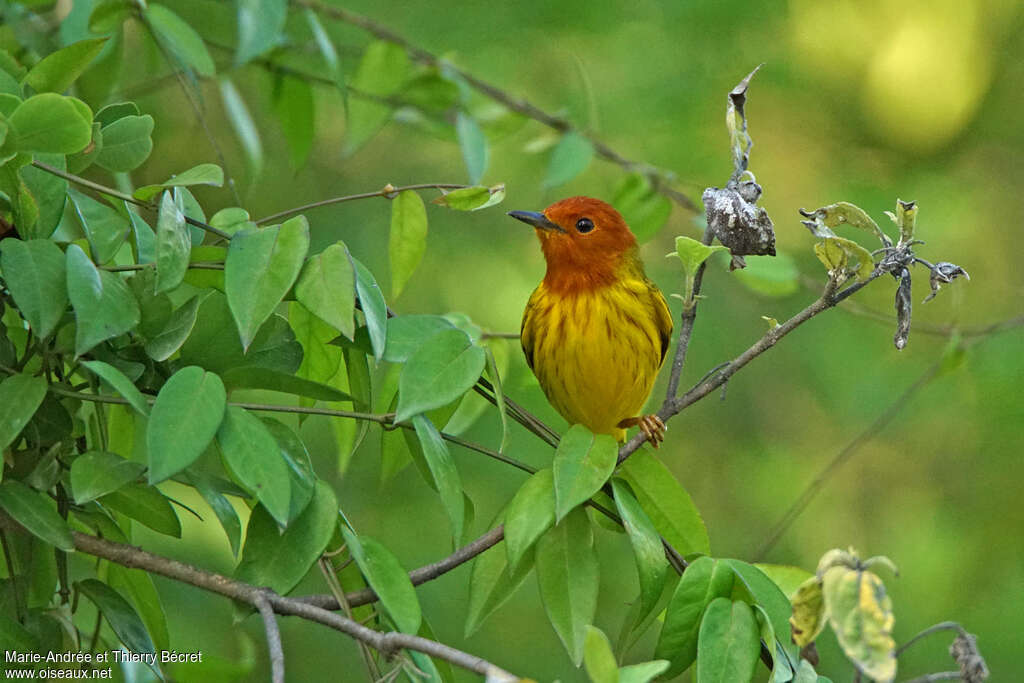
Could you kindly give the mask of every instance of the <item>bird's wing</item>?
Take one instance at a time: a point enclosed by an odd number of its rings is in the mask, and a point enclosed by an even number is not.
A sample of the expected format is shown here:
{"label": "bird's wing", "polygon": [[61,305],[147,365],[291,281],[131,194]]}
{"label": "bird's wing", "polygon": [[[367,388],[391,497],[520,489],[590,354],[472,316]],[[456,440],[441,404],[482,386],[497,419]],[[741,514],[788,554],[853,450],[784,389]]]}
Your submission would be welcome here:
{"label": "bird's wing", "polygon": [[532,370],[534,366],[534,351],[536,324],[534,317],[537,312],[542,296],[541,287],[538,287],[531,296],[524,311],[521,327],[521,345],[528,365]]}
{"label": "bird's wing", "polygon": [[655,320],[659,335],[661,345],[660,352],[661,363],[663,362],[669,346],[673,327],[673,323],[670,311],[666,301],[662,293],[654,283],[648,280],[648,285],[655,314]]}

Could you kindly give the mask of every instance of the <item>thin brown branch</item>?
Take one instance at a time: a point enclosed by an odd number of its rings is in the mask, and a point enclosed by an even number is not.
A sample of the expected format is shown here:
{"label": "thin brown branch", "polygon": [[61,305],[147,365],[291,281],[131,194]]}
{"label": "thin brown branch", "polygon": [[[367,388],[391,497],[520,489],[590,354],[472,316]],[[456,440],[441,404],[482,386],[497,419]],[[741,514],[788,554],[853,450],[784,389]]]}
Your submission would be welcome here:
{"label": "thin brown branch", "polygon": [[[437,578],[452,570],[487,550],[503,540],[504,536],[503,525],[499,525],[450,555],[434,563],[421,567],[410,572],[409,577],[413,585],[417,586]],[[327,594],[323,595],[312,595],[294,598],[297,600],[329,610],[338,610],[342,607],[334,595]],[[376,593],[370,588],[360,590],[345,594],[344,598],[349,607],[356,607],[372,603],[378,600]]]}
{"label": "thin brown branch", "polygon": [[265,594],[257,594],[254,599],[254,604],[263,620],[271,663],[273,683],[285,683],[285,671],[284,654],[281,641],[280,633],[273,608],[269,600]]}
{"label": "thin brown branch", "polygon": [[[67,172],[39,161],[33,161],[32,165],[44,171],[101,194],[113,197],[154,212],[158,211],[158,207],[151,203],[140,200],[130,195]],[[231,234],[185,215],[185,222],[227,240],[231,240]]]}
{"label": "thin brown branch", "polygon": [[894,656],[898,658],[912,645],[922,639],[934,633],[946,630],[954,631],[962,637],[969,637],[968,633],[958,622],[946,621],[934,625],[920,632],[909,639],[895,650]]}
{"label": "thin brown branch", "polygon": [[[697,303],[701,288],[706,262],[700,264],[694,276],[693,291],[693,303],[689,306],[684,305],[681,316],[680,329],[677,339],[677,346],[672,365],[670,377],[666,393],[666,401],[674,400],[677,395],[682,372],[694,326],[697,310]],[[715,236],[713,231],[710,227],[705,230],[701,243],[710,246]]]}
{"label": "thin brown branch", "polygon": [[575,132],[590,141],[597,156],[628,171],[642,174],[649,180],[655,190],[690,211],[698,211],[697,206],[687,195],[669,186],[673,179],[672,174],[648,164],[629,160],[593,135],[574,127],[568,119],[551,114],[522,98],[515,97],[494,85],[478,78],[464,70],[458,68],[430,52],[415,45],[388,28],[364,16],[340,7],[326,5],[316,0],[292,0],[295,5],[308,8],[330,18],[359,27],[378,38],[402,46],[415,61],[434,67],[444,67],[454,73],[470,87],[507,108],[561,133]]}
{"label": "thin brown branch", "polygon": [[513,675],[482,658],[429,639],[402,633],[376,631],[340,615],[295,599],[282,596],[266,589],[254,586],[128,545],[73,531],[72,535],[76,549],[87,554],[103,558],[129,568],[137,568],[257,607],[261,599],[266,600],[277,614],[297,617],[324,625],[366,643],[388,658],[403,649],[410,649],[448,661],[457,666],[482,675],[517,680]]}
{"label": "thin brown branch", "polygon": [[408,190],[437,189],[462,189],[470,187],[462,184],[440,183],[423,183],[399,187],[395,187],[389,184],[378,190],[362,193],[326,199],[285,210],[259,219],[254,223],[263,224],[312,209],[345,202],[370,198],[383,197],[391,199],[399,193]]}
{"label": "thin brown branch", "polygon": [[[881,275],[883,271],[876,269],[868,278],[836,293],[834,285],[830,283],[821,297],[785,322],[771,329],[748,349],[731,361],[720,370],[700,382],[681,396],[667,398],[657,413],[662,420],[666,421],[694,403],[702,399],[722,386],[738,371],[754,359],[772,347],[782,338],[801,325],[825,310],[835,306],[841,301],[853,294]],[[637,433],[619,449],[618,463],[620,464],[641,447],[646,440],[644,433]]]}

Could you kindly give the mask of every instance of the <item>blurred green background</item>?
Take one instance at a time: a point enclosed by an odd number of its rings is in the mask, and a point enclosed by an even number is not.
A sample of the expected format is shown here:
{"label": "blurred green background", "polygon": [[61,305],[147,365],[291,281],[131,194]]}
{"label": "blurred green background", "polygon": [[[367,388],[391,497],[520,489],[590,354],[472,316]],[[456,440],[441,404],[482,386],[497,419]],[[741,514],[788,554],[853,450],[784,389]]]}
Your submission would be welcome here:
{"label": "blurred green background", "polygon": [[[691,493],[708,526],[714,555],[752,559],[774,523],[817,473],[943,354],[948,338],[919,331],[927,325],[975,328],[1024,314],[1020,232],[1024,206],[1024,128],[1020,124],[1024,53],[1022,5],[1014,0],[715,2],[357,2],[346,4],[488,81],[568,118],[628,157],[673,170],[686,194],[697,200],[705,186],[725,184],[731,169],[724,115],[727,91],[760,62],[747,108],[755,145],[750,166],[765,189],[761,203],[775,220],[778,246],[807,278],[821,284],[825,276],[796,210],[846,200],[863,207],[884,227],[897,198],[919,202],[920,256],[959,263],[971,274],[923,306],[928,271],[914,273],[914,329],[903,352],[892,347],[893,324],[834,309],[807,324],[733,378],[724,401],[713,395],[674,419],[660,455]],[[825,550],[853,545],[863,555],[888,554],[900,568],[900,578],[884,577],[895,604],[897,643],[939,620],[956,619],[974,634],[998,681],[1024,676],[1015,624],[1024,613],[1023,386],[1024,331],[1016,327],[970,349],[962,366],[930,382],[832,478],[764,560],[812,569]],[[523,305],[545,270],[536,240],[523,225],[502,215],[506,209],[538,210],[572,193],[610,199],[625,173],[599,159],[565,186],[543,190],[549,152],[530,152],[555,134],[534,121],[504,119],[486,128],[492,148],[484,183],[506,182],[509,194],[501,208],[467,214],[431,207],[429,245],[423,264],[393,306],[398,313],[461,311],[490,331],[517,332]],[[352,157],[342,156],[346,128],[342,97],[328,86],[317,90],[315,143],[309,164],[295,173],[270,104],[271,77],[255,65],[230,73],[231,52],[213,52],[236,81],[256,120],[266,152],[263,173],[253,179],[222,112],[216,82],[202,84],[203,108],[248,210],[256,217],[318,199],[415,182],[467,182],[465,167],[456,143],[409,123],[393,122]],[[465,566],[417,590],[437,638],[538,680],[582,680],[548,625],[532,578],[472,639],[462,637],[469,569]],[[379,432],[373,429],[336,487],[342,507],[359,530],[383,540],[410,569],[449,553],[446,520],[438,500],[413,467],[379,484]],[[813,300],[817,292],[803,286],[781,298],[755,294],[716,261],[709,270],[684,380],[687,386],[761,336],[766,315],[784,320]],[[132,180],[140,186],[216,156],[189,104],[158,58],[129,41],[125,93],[157,120],[154,156]],[[261,627],[254,617],[235,628],[228,602],[159,579],[176,647],[226,659],[254,657],[253,681],[269,678]],[[315,251],[340,238],[386,283],[389,203],[370,199],[309,212]],[[282,618],[289,680],[362,680],[365,674],[354,645],[338,633]],[[602,592],[597,624],[614,637],[636,589],[633,562],[624,536],[601,530]],[[476,511],[474,530],[480,532],[524,480],[521,472],[457,449],[455,456]],[[142,530],[136,541],[222,572],[233,564],[220,528],[183,516],[188,541],[178,542]],[[676,235],[699,235],[693,214],[676,207],[667,225],[641,249],[650,275],[666,293],[681,290],[678,264],[664,258]],[[232,4],[174,0],[168,3],[210,40],[231,45]],[[512,340],[507,393],[560,430],[566,425],[549,406]],[[900,659],[901,677],[951,668],[947,637],[933,637]],[[321,477],[336,471],[334,446],[325,421],[311,418],[304,426]],[[369,36],[354,27],[326,22],[350,75]],[[515,428],[509,453],[536,466],[548,463],[552,452],[531,435]],[[855,297],[857,305],[891,317],[894,282],[885,277]],[[851,681],[852,670],[827,633],[819,643],[823,674]],[[469,432],[472,439],[495,447],[500,438],[497,416],[489,413]],[[208,213],[233,203],[227,190],[196,192]],[[325,592],[320,575],[311,574],[296,592]],[[630,662],[650,658],[651,638],[630,651]],[[480,117],[498,113],[486,100],[472,100]],[[299,14],[289,22],[309,35]]]}

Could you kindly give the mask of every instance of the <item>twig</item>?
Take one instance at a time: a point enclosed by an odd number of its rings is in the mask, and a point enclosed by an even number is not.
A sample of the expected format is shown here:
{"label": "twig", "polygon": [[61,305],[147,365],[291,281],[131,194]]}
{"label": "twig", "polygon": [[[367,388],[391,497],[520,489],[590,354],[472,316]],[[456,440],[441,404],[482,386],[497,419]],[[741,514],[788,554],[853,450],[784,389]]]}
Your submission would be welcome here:
{"label": "twig", "polygon": [[895,650],[894,656],[898,658],[912,645],[918,641],[934,633],[945,630],[949,630],[957,632],[961,637],[968,638],[970,634],[958,623],[950,621],[945,621],[934,625],[922,631],[909,639]]}
{"label": "twig", "polygon": [[378,38],[399,45],[416,61],[438,68],[443,66],[464,81],[470,87],[511,110],[536,121],[561,133],[575,132],[589,140],[597,156],[619,166],[629,172],[641,173],[650,181],[654,190],[667,197],[689,211],[698,211],[696,204],[685,194],[668,186],[672,179],[669,173],[648,164],[628,160],[605,143],[593,136],[574,127],[568,119],[548,113],[526,100],[514,97],[503,90],[456,67],[432,53],[413,44],[388,28],[364,16],[340,7],[326,5],[316,0],[293,0],[294,4],[305,7],[330,18],[359,27]]}
{"label": "twig", "polygon": [[280,633],[274,612],[269,600],[266,595],[258,593],[254,596],[254,604],[261,616],[264,624],[272,670],[272,683],[285,683],[285,673],[284,654],[281,641]]}
{"label": "twig", "polygon": [[773,527],[763,544],[754,556],[754,562],[762,561],[798,516],[803,512],[823,486],[861,447],[873,438],[889,424],[906,404],[936,376],[943,364],[941,360],[931,366],[881,413],[869,426],[843,447],[806,487]]}
{"label": "twig", "polygon": [[[39,161],[33,161],[32,165],[44,171],[86,188],[102,194],[117,198],[137,206],[156,212],[158,208],[154,204],[140,200],[130,195],[59,169]],[[227,240],[231,240],[231,234],[185,215],[185,222]]]}
{"label": "twig", "polygon": [[[144,263],[142,264],[134,264],[115,266],[100,266],[100,270],[105,270],[109,272],[124,272],[139,271],[157,267],[155,263]],[[192,262],[188,264],[188,269],[205,270],[224,270],[226,264],[215,262]]]}
{"label": "twig", "polygon": [[[417,586],[437,578],[484,552],[503,540],[504,536],[504,525],[500,525],[439,561],[416,569],[409,573],[409,578],[413,585]],[[370,588],[360,590],[345,594],[344,598],[351,608],[373,603],[378,600],[376,593]],[[298,597],[294,599],[329,610],[339,610],[341,606],[335,596],[329,594]]]}
{"label": "twig", "polygon": [[103,558],[129,568],[136,568],[227,597],[255,607],[261,598],[266,600],[277,614],[295,616],[324,625],[366,643],[387,657],[395,655],[400,649],[410,649],[448,661],[460,667],[485,676],[508,677],[511,681],[518,678],[484,659],[429,639],[402,633],[375,631],[345,617],[295,599],[281,596],[271,591],[248,584],[128,545],[73,531],[72,535],[76,549],[87,554]]}
{"label": "twig", "polygon": [[960,672],[954,671],[947,671],[923,675],[903,682],[904,683],[934,683],[938,681],[955,680],[962,680]]}
{"label": "twig", "polygon": [[[706,261],[700,264],[694,276],[693,291],[692,297],[694,301],[691,307],[684,307],[681,317],[680,329],[669,381],[666,393],[666,403],[676,398],[683,368],[694,326],[697,309],[697,303],[701,288],[706,265]],[[710,245],[714,238],[714,231],[710,227],[705,230],[702,241],[703,245]]]}
{"label": "twig", "polygon": [[255,224],[264,224],[281,218],[313,209],[344,202],[369,198],[381,197],[392,198],[399,193],[408,190],[435,189],[463,189],[470,186],[461,184],[439,183],[422,183],[399,187],[395,187],[389,184],[379,190],[351,195],[335,197],[307,204],[289,209],[258,219]]}

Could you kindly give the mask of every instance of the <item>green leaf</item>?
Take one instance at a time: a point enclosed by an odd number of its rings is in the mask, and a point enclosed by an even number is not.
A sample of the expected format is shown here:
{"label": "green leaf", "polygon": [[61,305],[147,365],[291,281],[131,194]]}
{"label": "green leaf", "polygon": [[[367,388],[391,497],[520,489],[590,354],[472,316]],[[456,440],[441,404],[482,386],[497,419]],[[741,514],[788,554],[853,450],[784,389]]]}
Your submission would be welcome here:
{"label": "green leaf", "polygon": [[384,353],[387,337],[388,314],[387,305],[378,284],[369,270],[360,262],[356,259],[352,258],[356,274],[356,291],[365,318],[374,357],[379,361]]}
{"label": "green leaf", "polygon": [[803,582],[815,574],[797,566],[756,563],[754,566],[771,580],[787,598],[791,600]]}
{"label": "green leaf", "polygon": [[119,394],[128,401],[131,406],[140,414],[149,417],[150,409],[146,399],[132,381],[117,368],[102,361],[81,361],[83,365],[107,383]]}
{"label": "green leaf", "polygon": [[[847,273],[855,273],[859,281],[865,281],[869,278],[874,268],[872,256],[866,249],[854,241],[838,237],[829,237],[814,246],[815,254],[828,269],[832,277],[844,278]],[[857,262],[857,266],[853,267],[849,265],[850,258]]]}
{"label": "green leaf", "polygon": [[640,505],[627,483],[615,477],[611,482],[616,506],[632,546],[637,567],[641,593],[641,606],[635,621],[639,623],[654,609],[662,594],[669,569],[665,556],[665,551],[659,535],[653,523]]}
{"label": "green leaf", "polygon": [[900,244],[908,244],[913,238],[918,210],[915,202],[904,202],[898,199],[895,222],[900,232]]}
{"label": "green leaf", "polygon": [[646,662],[626,666],[619,668],[619,683],[648,683],[663,674],[669,668],[669,662],[665,660],[654,660]]}
{"label": "green leaf", "polygon": [[291,524],[304,510],[314,495],[317,480],[308,450],[295,432],[277,419],[267,417],[260,419],[278,444],[281,457],[287,465],[290,491],[288,523]]}
{"label": "green leaf", "polygon": [[415,415],[449,404],[469,390],[480,376],[486,361],[486,355],[483,349],[473,344],[467,335],[459,329],[441,330],[428,339],[409,359],[403,369],[399,382],[399,400],[396,412],[396,421],[404,421]]}
{"label": "green leaf", "polygon": [[141,218],[136,211],[125,201],[125,206],[127,210],[132,233],[135,239],[137,262],[141,264],[154,263],[156,258],[155,251],[156,236],[153,230],[146,221]]}
{"label": "green leaf", "polygon": [[733,592],[734,574],[729,566],[706,556],[693,561],[684,573],[673,594],[666,609],[664,622],[654,652],[655,657],[670,660],[670,665],[664,677],[671,678],[690,667],[697,657],[699,628],[706,608],[715,598],[726,598]]}
{"label": "green leaf", "polygon": [[107,581],[111,587],[131,602],[141,618],[157,649],[169,649],[169,636],[164,609],[150,574],[142,569],[131,569],[111,563],[107,569]]}
{"label": "green leaf", "polygon": [[824,603],[828,620],[844,653],[853,661],[859,670],[876,681],[892,681],[895,677],[897,669],[894,640],[892,634],[894,619],[891,600],[881,580],[874,572],[840,566],[834,566],[824,572],[822,579]]}
{"label": "green leaf", "polygon": [[97,111],[94,117],[94,123],[98,123],[102,126],[106,126],[124,117],[141,115],[138,106],[133,102],[127,101],[109,104]]}
{"label": "green leaf", "polygon": [[[26,652],[39,652],[42,648],[38,638],[24,626],[13,618],[9,617],[5,614],[0,614],[0,639],[5,645],[5,649]],[[0,78],[5,74],[1,69]]]}
{"label": "green leaf", "polygon": [[416,415],[412,420],[425,459],[452,526],[452,534],[456,544],[462,537],[464,518],[464,508],[462,484],[458,471],[445,443],[433,423],[423,415]]}
{"label": "green leaf", "polygon": [[51,53],[35,64],[25,77],[23,83],[29,85],[37,92],[63,92],[76,80],[103,48],[108,38],[96,38],[79,41]]}
{"label": "green leaf", "polygon": [[137,653],[155,653],[155,647],[143,621],[133,607],[116,591],[107,585],[95,579],[87,579],[74,583],[78,590],[95,604],[117,636],[129,651]]}
{"label": "green leaf", "polygon": [[166,360],[179,350],[189,337],[195,325],[201,301],[201,295],[195,295],[172,313],[161,331],[146,342],[145,347],[146,354],[151,358],[159,362]]}
{"label": "green leaf", "polygon": [[550,621],[575,665],[579,666],[582,661],[586,627],[592,623],[596,612],[599,583],[599,568],[591,526],[585,511],[577,508],[543,536],[537,543],[536,552],[537,577],[542,599]]}
{"label": "green leaf", "polygon": [[215,65],[200,35],[186,22],[171,10],[162,5],[151,3],[144,9],[144,15],[158,37],[180,61],[203,76],[212,77],[215,73]]}
{"label": "green leaf", "polygon": [[7,144],[14,150],[22,152],[40,152],[64,154],[72,154],[80,151],[88,145],[92,138],[92,118],[90,109],[79,100],[54,93],[42,93],[24,100],[7,118],[9,128]]}
{"label": "green leaf", "polygon": [[250,517],[241,561],[235,573],[235,579],[257,586],[267,586],[282,595],[287,593],[304,577],[326,548],[334,533],[338,518],[337,502],[334,493],[326,483],[318,481],[311,501],[300,515],[290,523],[283,534],[274,520],[262,506],[256,508]]}
{"label": "green leaf", "polygon": [[846,225],[870,232],[876,236],[884,244],[889,244],[888,240],[877,224],[864,210],[849,202],[840,202],[816,209],[812,214],[801,210],[802,214],[812,218],[817,225],[817,229],[805,222],[815,235],[819,237],[835,236],[830,230],[821,230],[820,227],[835,228]]}
{"label": "green leaf", "polygon": [[535,543],[555,522],[555,504],[553,475],[551,468],[544,468],[537,472],[521,486],[509,504],[505,514],[505,540],[509,564],[513,571],[517,569],[520,563]]}
{"label": "green leaf", "polygon": [[68,302],[66,279],[65,256],[58,246],[49,240],[42,239],[22,241],[11,237],[0,241],[0,269],[5,275],[4,281],[19,310],[38,338],[46,338],[52,333],[63,314]]}
{"label": "green leaf", "polygon": [[751,607],[743,602],[732,603],[726,598],[718,597],[709,604],[701,623],[698,647],[697,672],[696,683],[744,683],[752,680],[760,649],[759,630]]}
{"label": "green leaf", "polygon": [[154,126],[154,118],[148,114],[140,116],[127,116],[119,119],[102,128],[103,143],[102,148],[96,156],[95,163],[105,169],[114,172],[128,172],[140,166],[150,155],[153,145],[151,138]]}
{"label": "green leaf", "polygon": [[399,631],[413,635],[419,630],[422,618],[419,602],[412,584],[407,574],[395,556],[382,544],[367,536],[358,536],[342,525],[342,533],[349,551],[369,585],[378,596],[385,611]]}
{"label": "green leaf", "polygon": [[90,253],[95,263],[103,265],[112,261],[128,236],[131,229],[130,221],[124,216],[108,205],[97,201],[73,188],[67,192],[89,243]]}
{"label": "green leaf", "polygon": [[[512,572],[507,561],[507,554],[498,550],[492,549],[477,556],[474,561],[469,584],[469,595],[465,633],[467,638],[474,634],[488,617],[504,604],[520,586],[534,566],[534,552],[529,552]],[[499,514],[494,523],[499,523],[503,515]]]}
{"label": "green leaf", "polygon": [[99,0],[94,5],[88,17],[88,28],[91,33],[100,34],[115,32],[130,15],[131,5],[129,0]]}
{"label": "green leaf", "polygon": [[263,163],[263,148],[258,128],[245,102],[232,81],[223,77],[220,81],[220,91],[226,114],[240,142],[248,164],[250,174],[255,178],[261,174]]}
{"label": "green leaf", "polygon": [[261,326],[247,352],[243,352],[236,325],[224,295],[217,291],[209,293],[201,303],[193,331],[181,348],[180,363],[184,365],[196,364],[214,372],[221,373],[233,367],[246,366],[268,367],[293,374],[299,367],[303,359],[303,350],[286,320],[278,315],[273,315]]}
{"label": "green leaf", "polygon": [[348,93],[344,74],[337,51],[331,38],[324,28],[317,15],[312,9],[308,8],[303,13],[310,28],[314,40],[327,68],[327,76],[333,80],[341,93],[344,107],[348,111]]}
{"label": "green leaf", "polygon": [[279,445],[264,423],[242,408],[229,406],[217,434],[217,441],[228,466],[242,484],[251,491],[276,521],[284,527],[288,522],[290,507],[290,489],[288,467],[281,455]]}
{"label": "green leaf", "polygon": [[488,163],[488,149],[487,140],[481,128],[475,119],[463,111],[458,111],[456,118],[455,126],[456,134],[471,184],[478,184],[485,173]]}
{"label": "green leaf", "polygon": [[[410,68],[409,56],[404,48],[391,42],[380,40],[367,45],[350,85],[354,90],[383,98],[395,94],[407,79]],[[350,101],[346,123],[344,155],[350,155],[372,137],[391,117],[391,107],[378,101],[360,98]]]}
{"label": "green leaf", "polygon": [[570,511],[590,498],[605,484],[615,468],[617,457],[617,444],[610,435],[595,435],[585,426],[577,424],[572,426],[560,441],[554,456],[553,467],[556,520],[561,521]]}
{"label": "green leaf", "polygon": [[280,40],[287,16],[288,5],[286,0],[236,0],[237,13],[238,41],[235,59],[236,66],[242,65],[263,54],[277,45]]}
{"label": "green leaf", "polygon": [[[34,490],[19,481],[11,479],[0,484],[0,508],[28,531],[47,543],[67,552],[74,551],[74,546],[70,530],[66,522],[58,513],[45,494]],[[4,385],[0,385],[1,393]],[[1,424],[7,424],[5,419]]]}
{"label": "green leaf", "polygon": [[[429,339],[438,332],[454,328],[451,322],[441,316],[420,314],[405,314],[389,319],[387,323],[387,337],[382,356],[383,360],[393,363],[404,363]],[[357,344],[360,337],[357,333]]]}
{"label": "green leaf", "polygon": [[309,228],[305,217],[299,216],[277,226],[239,231],[231,240],[225,266],[225,285],[228,302],[239,332],[243,348],[248,349],[260,327],[272,314],[292,286],[299,274],[309,246]]}
{"label": "green leaf", "polygon": [[774,256],[744,256],[747,266],[732,273],[737,279],[749,289],[758,294],[773,297],[786,297],[796,292],[799,288],[799,272],[795,262],[789,254],[780,251]]}
{"label": "green leaf", "polygon": [[424,204],[418,193],[410,189],[400,193],[392,202],[392,208],[389,241],[389,255],[392,277],[392,289],[391,294],[393,298],[398,296],[421,261],[426,249],[427,227],[427,216]]}
{"label": "green leaf", "polygon": [[646,176],[638,173],[631,173],[623,179],[613,196],[611,204],[618,209],[636,237],[639,243],[644,243],[654,236],[665,224],[671,214],[672,205],[669,199],[655,190]]}
{"label": "green leaf", "polygon": [[217,433],[225,414],[226,392],[220,377],[197,366],[188,366],[174,373],[161,388],[152,409],[146,434],[149,462],[148,478],[151,484],[162,481],[192,464],[203,452]]}
{"label": "green leaf", "polygon": [[563,184],[571,180],[585,170],[593,157],[594,151],[593,144],[581,134],[575,131],[570,131],[564,135],[552,151],[545,179],[543,184],[544,188],[552,188]]}
{"label": "green leaf", "polygon": [[355,306],[355,269],[344,242],[338,242],[331,245],[319,254],[309,257],[302,269],[295,287],[296,299],[316,316],[352,340],[355,332],[354,314]]}
{"label": "green leaf", "polygon": [[135,298],[123,280],[117,274],[97,270],[86,254],[76,245],[72,244],[67,248],[66,259],[67,287],[76,319],[75,353],[80,356],[101,342],[129,331],[139,324],[140,314]]}
{"label": "green leaf", "polygon": [[583,658],[585,669],[592,683],[619,683],[619,672],[615,656],[608,638],[600,629],[587,625],[586,630]]}
{"label": "green leaf", "polygon": [[315,130],[315,105],[312,86],[305,80],[286,74],[281,74],[276,78],[273,94],[274,110],[280,124],[290,151],[290,161],[293,169],[299,169],[304,165],[312,148]]}
{"label": "green leaf", "polygon": [[[203,163],[181,173],[173,175],[167,180],[160,184],[148,185],[139,188],[132,194],[135,198],[146,201],[159,194],[162,190],[172,187],[178,187],[202,185],[221,187],[224,181],[223,171],[218,165],[210,163]],[[247,214],[245,220],[249,219]]]}
{"label": "green leaf", "polygon": [[160,533],[177,538],[181,538],[181,523],[170,502],[156,487],[131,483],[99,499],[100,504],[127,516]]}
{"label": "green leaf", "polygon": [[188,269],[191,242],[184,214],[179,205],[174,201],[171,192],[164,192],[159,209],[156,234],[156,294],[174,289],[181,284]]}
{"label": "green leaf", "polygon": [[726,247],[718,245],[709,247],[701,242],[685,236],[678,236],[675,241],[676,251],[667,255],[667,257],[677,256],[683,265],[684,271],[688,277],[693,277],[700,265],[704,263],[711,254],[717,251],[727,251]]}
{"label": "green leaf", "polygon": [[145,465],[125,459],[113,453],[98,451],[92,451],[79,456],[73,461],[70,471],[70,480],[75,503],[80,505],[110,493],[139,478],[145,470]]}
{"label": "green leaf", "polygon": [[228,390],[244,388],[251,389],[263,389],[304,396],[318,400],[331,401],[353,400],[351,396],[329,385],[305,379],[294,375],[269,368],[254,366],[242,366],[224,371],[222,378]]}
{"label": "green leaf", "polygon": [[214,481],[210,476],[193,469],[185,472],[191,484],[207,503],[213,511],[226,535],[233,555],[238,556],[241,539],[241,526],[237,512],[225,496],[218,490]]}
{"label": "green leaf", "polygon": [[709,541],[704,523],[691,498],[664,464],[649,453],[640,451],[632,455],[620,469],[621,476],[629,483],[642,507],[651,519],[660,534],[682,554],[698,553],[710,554]]}
{"label": "green leaf", "polygon": [[[23,239],[48,238],[52,235],[62,218],[67,201],[68,181],[50,172],[32,165],[26,165],[17,170],[22,182],[20,194],[30,196],[38,213],[34,225],[24,220],[24,214],[14,216],[22,221],[18,228]],[[33,156],[35,161],[44,163],[61,171],[67,170],[67,158],[61,154],[46,154],[38,153]]]}
{"label": "green leaf", "polygon": [[[788,599],[775,583],[753,565],[736,559],[724,559],[720,561],[731,567],[739,580],[754,601],[762,607],[771,619],[773,628],[776,633],[784,634],[789,632],[789,620],[792,613],[792,607]],[[799,654],[796,648],[786,639],[780,639],[779,643],[794,664],[799,660]]]}
{"label": "green leaf", "polygon": [[476,211],[493,206],[504,200],[506,187],[503,183],[489,187],[477,186],[462,188],[448,192],[434,199],[433,203],[455,210],[466,211]]}

